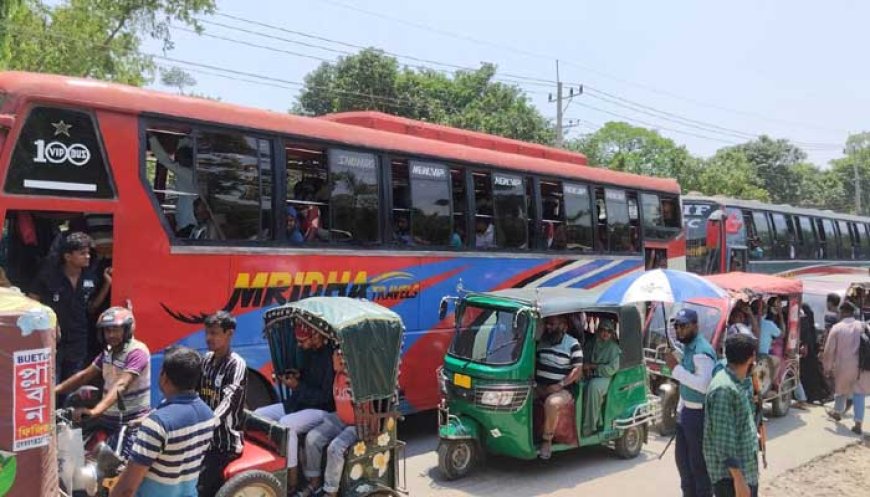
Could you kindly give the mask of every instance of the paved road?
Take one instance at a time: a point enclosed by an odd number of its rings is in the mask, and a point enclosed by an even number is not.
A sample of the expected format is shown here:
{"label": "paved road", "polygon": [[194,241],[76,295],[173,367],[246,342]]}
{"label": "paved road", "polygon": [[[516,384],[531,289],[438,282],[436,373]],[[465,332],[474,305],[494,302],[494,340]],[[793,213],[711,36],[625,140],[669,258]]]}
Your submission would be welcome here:
{"label": "paved road", "polygon": [[[671,497],[679,495],[679,480],[673,460],[673,448],[659,461],[658,456],[667,443],[667,438],[651,434],[650,442],[635,460],[619,460],[608,448],[590,448],[557,454],[549,461],[521,461],[491,456],[486,466],[463,480],[445,482],[437,468],[435,419],[433,415],[424,414],[410,417],[406,421],[402,435],[408,441],[407,466],[408,487],[412,497],[491,496],[501,497],[542,495],[553,496],[571,496],[618,497],[631,495],[639,497]],[[857,437],[848,430],[852,419],[838,425],[827,419],[821,407],[813,407],[808,411],[791,410],[787,417],[769,420],[768,470],[762,470],[762,481],[766,481],[786,471],[855,441]]]}

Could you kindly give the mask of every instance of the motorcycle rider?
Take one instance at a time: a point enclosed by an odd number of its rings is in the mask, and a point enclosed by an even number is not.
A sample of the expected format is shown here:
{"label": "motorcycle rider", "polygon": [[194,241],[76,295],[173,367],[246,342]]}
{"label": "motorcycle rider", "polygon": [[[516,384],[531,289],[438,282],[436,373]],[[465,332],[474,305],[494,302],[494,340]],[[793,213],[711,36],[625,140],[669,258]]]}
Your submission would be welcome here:
{"label": "motorcycle rider", "polygon": [[[109,444],[114,447],[122,428],[127,426],[127,434],[124,438],[122,455],[126,456],[133,438],[132,433],[150,410],[150,352],[146,345],[134,338],[135,320],[131,311],[123,307],[115,306],[108,309],[101,314],[96,322],[98,338],[104,349],[91,364],[56,387],[55,394],[65,394],[91,382],[101,376],[104,384],[102,399],[92,408],[76,407],[72,414],[73,422],[80,423],[83,418],[98,418],[99,426],[110,435]],[[125,409],[121,410],[118,401],[120,395]]]}

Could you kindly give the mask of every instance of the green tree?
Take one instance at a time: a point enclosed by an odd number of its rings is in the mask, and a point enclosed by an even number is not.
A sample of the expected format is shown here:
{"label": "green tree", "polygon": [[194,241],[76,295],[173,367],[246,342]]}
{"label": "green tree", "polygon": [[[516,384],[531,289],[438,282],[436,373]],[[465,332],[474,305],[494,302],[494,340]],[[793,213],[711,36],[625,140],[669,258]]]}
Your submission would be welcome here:
{"label": "green tree", "polygon": [[197,83],[195,78],[187,72],[180,68],[176,67],[172,67],[168,69],[160,71],[160,75],[161,83],[166,86],[177,88],[180,94],[185,95],[184,88],[195,86]]}
{"label": "green tree", "polygon": [[6,36],[0,39],[6,56],[0,60],[0,66],[7,69],[54,73],[116,81],[140,86],[152,79],[155,68],[152,58],[139,52],[142,41],[147,38],[160,41],[165,51],[173,48],[170,27],[173,23],[188,24],[200,30],[195,15],[213,12],[216,0],[67,0],[59,3],[34,0],[19,0],[21,4],[3,23]]}
{"label": "green tree", "polygon": [[807,158],[806,153],[798,147],[784,139],[773,139],[764,135],[755,140],[729,148],[742,152],[749,162],[754,168],[756,173],[761,180],[764,188],[769,194],[770,200],[777,203],[800,204],[803,200],[793,186],[797,179],[793,170],[797,165],[805,162]]}
{"label": "green tree", "polygon": [[[866,215],[870,212],[870,132],[863,132],[849,136],[846,142],[845,151],[845,157],[831,161],[830,174],[836,179],[831,179],[831,182],[839,182],[843,193],[833,201],[838,201],[838,210]],[[855,198],[856,182],[860,183],[861,199],[861,212],[856,212]]]}
{"label": "green tree", "polygon": [[686,148],[675,143],[670,139],[662,136],[656,131],[622,122],[609,122],[595,132],[567,143],[568,148],[585,154],[591,164],[604,166],[616,170],[646,175],[678,178],[684,189],[694,186],[694,176],[698,170],[699,161],[690,155]]}
{"label": "green tree", "polygon": [[497,67],[485,63],[478,70],[458,71],[451,77],[433,70],[418,70],[401,66],[396,59],[376,49],[365,49],[356,54],[339,59],[336,63],[324,63],[305,77],[305,85],[291,111],[314,115],[359,110],[374,110],[410,118],[485,132],[532,142],[551,143],[554,137],[553,130],[530,102],[520,88],[494,81]]}
{"label": "green tree", "polygon": [[771,199],[754,167],[742,151],[732,148],[719,149],[712,157],[703,161],[701,166],[692,180],[687,181],[688,185],[684,185],[684,189],[695,191],[708,195],[719,195],[744,199],[766,201]]}

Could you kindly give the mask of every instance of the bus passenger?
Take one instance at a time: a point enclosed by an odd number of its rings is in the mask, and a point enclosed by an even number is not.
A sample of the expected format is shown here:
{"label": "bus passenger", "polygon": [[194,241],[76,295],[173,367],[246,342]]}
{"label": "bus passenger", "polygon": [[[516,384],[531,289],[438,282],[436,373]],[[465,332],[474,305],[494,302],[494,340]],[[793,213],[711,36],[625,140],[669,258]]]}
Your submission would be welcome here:
{"label": "bus passenger", "polygon": [[199,497],[211,497],[215,495],[223,482],[222,474],[226,466],[242,454],[243,443],[242,436],[243,408],[245,404],[247,379],[246,361],[231,349],[232,340],[236,327],[236,321],[229,312],[221,310],[207,317],[205,321],[205,335],[208,352],[203,359],[201,379],[197,391],[202,399],[213,411],[219,423],[211,441],[211,445],[204,457],[197,487]]}
{"label": "bus passenger", "polygon": [[287,371],[281,374],[283,383],[291,390],[286,412],[281,402],[254,410],[255,414],[277,421],[288,428],[287,453],[287,472],[288,489],[294,490],[298,484],[298,462],[299,434],[304,434],[322,422],[327,413],[334,410],[334,402],[332,391],[334,372],[331,359],[333,347],[327,343],[327,337],[301,322],[296,324],[294,331],[298,346],[301,350],[298,369]]}
{"label": "bus passenger", "polygon": [[56,313],[60,330],[60,339],[57,352],[57,361],[58,381],[61,383],[86,367],[90,314],[102,305],[108,294],[112,279],[112,268],[107,268],[103,273],[104,285],[97,291],[97,276],[90,268],[91,250],[93,243],[89,236],[80,232],[75,232],[66,236],[61,243],[58,261],[44,268],[34,283],[31,297],[50,307]]}
{"label": "bus passenger", "polygon": [[[195,226],[197,222],[195,215],[194,202],[196,195],[196,185],[194,180],[193,159],[193,152],[191,140],[186,137],[178,139],[173,157],[168,154],[164,148],[158,135],[154,134],[149,137],[150,150],[155,156],[159,164],[172,172],[175,178],[175,189],[181,193],[177,201],[175,213],[176,232]],[[168,139],[171,135],[161,134],[161,138]]]}
{"label": "bus passenger", "polygon": [[[73,412],[73,420],[78,422],[85,418],[99,418],[99,423],[110,436],[109,445],[114,447],[116,443],[115,439],[123,426],[127,426],[128,430],[122,446],[122,454],[127,455],[132,443],[134,430],[140,420],[147,416],[150,410],[150,352],[147,346],[134,338],[135,320],[133,315],[127,308],[115,306],[110,308],[101,314],[97,322],[97,329],[104,351],[85,369],[77,373],[56,387],[55,394],[66,394],[102,376],[104,385],[102,399],[92,408],[77,407]],[[122,412],[117,404],[119,396],[123,398],[126,410]]]}
{"label": "bus passenger", "polygon": [[414,238],[410,231],[408,217],[404,214],[398,214],[395,219],[396,225],[394,230],[393,239],[400,244],[405,245],[414,245]]}
{"label": "bus passenger", "polygon": [[287,206],[286,211],[286,224],[287,238],[290,243],[296,245],[301,244],[305,241],[299,226],[299,215],[295,208],[291,206]]}
{"label": "bus passenger", "polygon": [[199,196],[194,202],[194,213],[197,223],[189,232],[189,238],[196,240],[218,240],[222,238],[219,230],[212,217],[212,215],[205,201]]}
{"label": "bus passenger", "polygon": [[[302,497],[314,496],[321,485],[325,496],[335,497],[338,491],[344,465],[346,450],[358,440],[355,421],[350,382],[345,368],[346,364],[340,350],[333,352],[333,366],[335,373],[333,389],[336,411],[326,415],[321,423],[310,431],[306,437],[306,456],[304,473],[309,482],[308,486],[297,496]],[[321,474],[324,447],[327,452],[325,470]]]}
{"label": "bus passenger", "polygon": [[495,246],[494,226],[492,223],[481,217],[477,217],[476,222],[476,247],[485,249],[494,248]]}
{"label": "bus passenger", "polygon": [[588,385],[584,412],[583,434],[587,436],[595,432],[600,428],[602,409],[612,376],[619,370],[620,358],[622,354],[620,347],[613,339],[615,334],[615,323],[610,319],[601,319],[596,332],[591,359],[583,366],[585,375],[591,378]]}
{"label": "bus passenger", "polygon": [[566,315],[548,316],[544,323],[545,329],[538,345],[535,377],[537,398],[543,402],[544,410],[543,440],[539,453],[540,458],[546,460],[551,457],[552,443],[558,421],[561,408],[573,402],[573,394],[566,388],[580,378],[583,361],[583,352],[578,340],[568,334],[568,320]]}

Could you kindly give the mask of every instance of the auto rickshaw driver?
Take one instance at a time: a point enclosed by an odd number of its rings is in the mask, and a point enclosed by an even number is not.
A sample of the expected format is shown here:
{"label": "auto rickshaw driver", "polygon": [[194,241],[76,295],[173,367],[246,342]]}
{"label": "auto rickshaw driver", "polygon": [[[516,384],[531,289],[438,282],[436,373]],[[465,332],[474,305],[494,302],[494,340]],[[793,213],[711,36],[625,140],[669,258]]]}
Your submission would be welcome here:
{"label": "auto rickshaw driver", "polygon": [[582,374],[583,352],[577,339],[567,334],[569,321],[565,315],[548,316],[544,321],[545,329],[537,349],[536,386],[536,396],[544,405],[544,424],[542,437],[543,441],[539,451],[540,458],[545,460],[551,458],[552,443],[559,418],[560,410],[574,401],[573,396],[567,387],[577,381]]}

